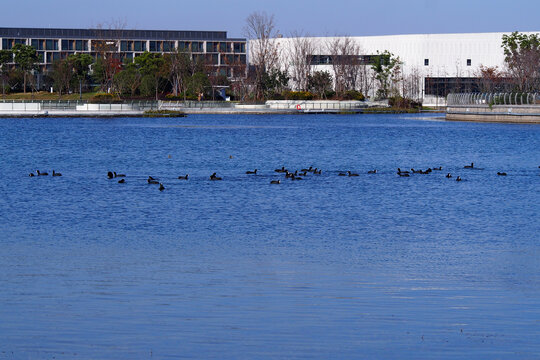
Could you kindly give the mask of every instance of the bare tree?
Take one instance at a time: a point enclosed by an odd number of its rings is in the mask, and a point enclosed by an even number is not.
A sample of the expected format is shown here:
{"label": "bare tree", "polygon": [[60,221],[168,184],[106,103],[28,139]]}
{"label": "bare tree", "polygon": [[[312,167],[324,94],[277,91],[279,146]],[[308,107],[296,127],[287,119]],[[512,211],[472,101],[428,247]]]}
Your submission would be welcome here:
{"label": "bare tree", "polygon": [[54,86],[58,92],[60,97],[65,93],[69,92],[73,77],[73,67],[71,62],[67,59],[63,59],[53,62],[53,70],[51,74],[54,81]]}
{"label": "bare tree", "polygon": [[362,64],[358,69],[358,74],[357,87],[359,91],[363,94],[367,96],[371,93],[374,88],[375,80],[375,74],[371,67],[366,64],[362,63]]}
{"label": "bare tree", "polygon": [[419,68],[415,66],[411,68],[407,74],[403,74],[402,83],[402,97],[418,102],[422,99],[422,76],[421,72]]}
{"label": "bare tree", "polygon": [[250,80],[247,75],[247,65],[241,61],[240,56],[236,55],[231,56],[226,56],[223,58],[226,66],[231,69],[232,74],[230,87],[234,94],[236,98],[242,100],[243,102],[249,93],[250,84]]}
{"label": "bare tree", "polygon": [[310,38],[308,34],[304,35],[300,32],[292,32],[287,54],[288,62],[291,66],[290,71],[291,76],[297,90],[307,91],[309,86],[309,79],[312,73],[312,57],[315,51],[315,45],[312,38]]}
{"label": "bare tree", "polygon": [[96,58],[95,65],[95,71],[100,82],[103,91],[111,89],[114,84],[114,76],[120,71],[122,63],[119,52],[120,48],[120,42],[123,37],[126,26],[126,22],[119,20],[112,20],[109,22],[98,24],[94,29],[96,39],[93,39],[91,46]]}
{"label": "bare tree", "polygon": [[478,87],[481,92],[502,92],[506,90],[505,87],[506,74],[503,71],[499,70],[497,66],[491,67],[480,65],[479,69],[474,73],[474,77],[478,78],[477,83]]}
{"label": "bare tree", "polygon": [[265,74],[276,67],[278,63],[279,57],[277,45],[275,39],[278,33],[275,27],[274,15],[268,15],[264,12],[254,12],[247,17],[246,21],[246,25],[244,29],[245,36],[250,40],[249,53],[251,62],[255,68],[255,97],[259,100],[263,98],[264,92],[262,81]]}
{"label": "bare tree", "polygon": [[179,50],[164,55],[166,64],[168,68],[168,77],[172,87],[174,96],[178,96],[179,91],[183,93],[185,102],[186,98],[186,94],[188,85],[188,80],[191,75],[192,59],[191,53]]}
{"label": "bare tree", "polygon": [[333,37],[327,44],[327,49],[331,57],[333,70],[334,70],[335,89],[336,93],[341,94],[346,91],[356,89],[359,75],[359,70],[361,63],[359,53],[360,55],[360,47],[355,40],[349,37]]}

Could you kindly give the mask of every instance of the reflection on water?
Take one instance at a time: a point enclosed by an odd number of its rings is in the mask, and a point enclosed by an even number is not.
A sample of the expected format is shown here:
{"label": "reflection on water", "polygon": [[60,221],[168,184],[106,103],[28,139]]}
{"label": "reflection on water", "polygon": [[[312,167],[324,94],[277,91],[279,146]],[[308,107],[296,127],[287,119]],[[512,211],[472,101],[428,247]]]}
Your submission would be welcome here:
{"label": "reflection on water", "polygon": [[[525,125],[428,122],[413,115],[240,116],[196,115],[177,119],[2,119],[0,149],[4,181],[0,183],[0,249],[0,358],[306,358],[536,358],[540,352],[540,288],[539,223],[540,127]],[[292,169],[314,166],[323,170],[321,175],[308,175],[301,181],[287,181],[273,170],[282,166]],[[426,169],[441,166],[443,170],[401,179],[395,169]],[[62,171],[63,177],[27,177],[35,169],[52,171]],[[107,170],[127,174],[125,185],[106,178]],[[167,189],[162,192],[145,181],[149,175],[158,177]],[[338,177],[339,172],[349,170],[359,173],[359,177]],[[472,161],[485,170],[462,169]],[[223,181],[211,182],[208,176],[216,171]],[[272,179],[282,179],[282,185],[269,185]],[[245,171],[258,168],[257,175],[245,175]],[[188,182],[176,177],[190,173]],[[509,174],[505,177],[495,175],[500,170]]]}

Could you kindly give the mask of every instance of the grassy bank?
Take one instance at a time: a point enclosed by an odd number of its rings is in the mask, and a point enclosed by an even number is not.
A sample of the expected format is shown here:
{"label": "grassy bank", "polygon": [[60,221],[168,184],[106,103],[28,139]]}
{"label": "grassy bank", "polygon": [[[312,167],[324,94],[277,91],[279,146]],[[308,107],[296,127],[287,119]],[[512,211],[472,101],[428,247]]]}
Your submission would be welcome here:
{"label": "grassy bank", "polygon": [[148,110],[144,112],[143,116],[146,117],[184,117],[187,115],[184,113],[179,111],[167,110]]}
{"label": "grassy bank", "polygon": [[[39,92],[15,93],[6,94],[3,98],[0,94],[0,100],[29,100],[46,101],[51,100],[56,101],[60,100],[65,101],[72,101],[79,100],[81,96],[77,93],[65,94],[61,96],[57,93],[52,93],[44,91]],[[86,92],[82,94],[82,100],[87,101],[97,93],[95,92]]]}

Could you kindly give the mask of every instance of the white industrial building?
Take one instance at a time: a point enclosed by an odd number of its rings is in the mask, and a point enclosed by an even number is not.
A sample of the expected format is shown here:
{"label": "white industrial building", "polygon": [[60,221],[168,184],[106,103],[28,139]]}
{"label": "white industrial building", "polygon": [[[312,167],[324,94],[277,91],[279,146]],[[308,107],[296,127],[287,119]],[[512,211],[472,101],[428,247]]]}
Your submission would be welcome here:
{"label": "white industrial building", "polygon": [[[425,105],[443,105],[445,95],[459,86],[462,90],[473,85],[478,74],[480,66],[496,67],[500,70],[505,69],[504,56],[502,46],[502,38],[505,33],[494,33],[431,34],[375,36],[349,37],[358,46],[360,58],[366,59],[386,50],[399,57],[402,63],[402,71],[404,75],[414,72],[420,75],[421,80],[419,97],[423,100]],[[326,63],[330,56],[328,44],[334,41],[336,37],[311,37],[304,39],[309,39],[313,45],[314,59],[311,66],[312,70],[325,70],[333,74],[333,68],[331,64]],[[281,56],[281,66],[285,69],[293,65],[287,55],[291,49],[294,38],[277,38],[278,50]],[[535,33],[527,32],[524,34],[531,34]]]}

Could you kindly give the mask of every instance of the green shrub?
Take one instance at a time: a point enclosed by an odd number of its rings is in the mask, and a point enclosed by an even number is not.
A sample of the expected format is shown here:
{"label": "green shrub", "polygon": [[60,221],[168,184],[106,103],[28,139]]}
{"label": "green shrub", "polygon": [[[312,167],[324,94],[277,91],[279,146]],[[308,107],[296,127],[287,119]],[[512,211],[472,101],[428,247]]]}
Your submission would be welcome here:
{"label": "green shrub", "polygon": [[325,98],[323,99],[331,99],[335,98],[336,94],[337,93],[333,90],[330,90],[325,92]]}
{"label": "green shrub", "polygon": [[285,91],[283,94],[286,100],[312,100],[315,96],[314,94],[308,91]]}
{"label": "green shrub", "polygon": [[388,99],[388,103],[392,108],[401,109],[418,109],[422,107],[422,103],[417,101],[399,96],[395,96],[397,97],[392,97]]}
{"label": "green shrub", "polygon": [[122,101],[117,95],[108,93],[97,93],[89,99],[89,103],[104,104],[117,103],[121,103]]}
{"label": "green shrub", "polygon": [[345,92],[342,97],[343,100],[349,100],[364,101],[365,99],[365,97],[362,93],[362,92],[355,90],[349,90]]}

